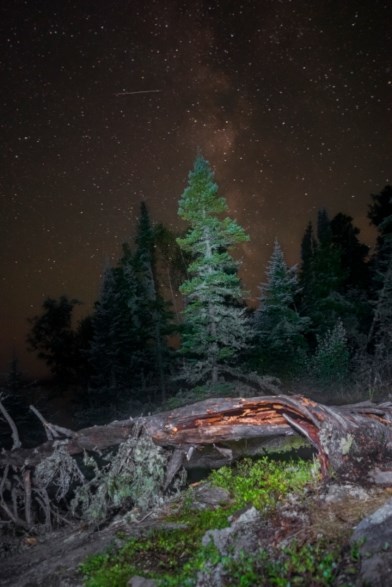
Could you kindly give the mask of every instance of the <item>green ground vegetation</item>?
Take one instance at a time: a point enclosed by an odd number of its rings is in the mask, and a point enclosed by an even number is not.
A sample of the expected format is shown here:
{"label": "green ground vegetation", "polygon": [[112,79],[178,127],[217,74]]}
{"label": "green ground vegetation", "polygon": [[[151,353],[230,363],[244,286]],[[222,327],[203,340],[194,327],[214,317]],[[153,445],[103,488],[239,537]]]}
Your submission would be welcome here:
{"label": "green ground vegetation", "polygon": [[[315,467],[311,461],[276,461],[266,457],[254,461],[245,458],[232,467],[224,467],[210,474],[208,482],[228,490],[232,499],[229,505],[198,511],[193,509],[194,497],[194,488],[189,487],[184,496],[180,510],[169,521],[176,524],[174,529],[163,528],[151,532],[143,538],[130,538],[121,549],[93,556],[86,560],[81,567],[86,587],[125,587],[131,575],[140,575],[155,579],[160,587],[191,587],[196,584],[197,572],[220,563],[224,568],[225,585],[245,587],[275,585],[281,586],[296,585],[332,585],[337,571],[338,561],[341,556],[339,545],[320,539],[308,544],[293,544],[272,555],[264,550],[250,554],[241,553],[239,557],[222,556],[213,544],[202,546],[202,538],[207,530],[224,528],[229,525],[229,517],[246,506],[253,506],[267,515],[274,515],[278,504],[290,493],[305,494],[305,489],[315,482]],[[316,583],[303,582],[313,576]],[[350,562],[353,557],[349,554]]]}

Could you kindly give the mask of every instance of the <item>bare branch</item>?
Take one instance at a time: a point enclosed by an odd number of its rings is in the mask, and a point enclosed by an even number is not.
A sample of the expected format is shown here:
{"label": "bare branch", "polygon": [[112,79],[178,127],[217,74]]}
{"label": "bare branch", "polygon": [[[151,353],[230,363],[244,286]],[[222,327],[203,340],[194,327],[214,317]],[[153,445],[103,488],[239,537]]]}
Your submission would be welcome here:
{"label": "bare branch", "polygon": [[40,414],[39,410],[32,405],[30,405],[29,408],[37,417],[41,422],[43,425],[48,440],[50,441],[54,440],[54,437],[51,432],[48,426],[48,423],[41,413]]}
{"label": "bare branch", "polygon": [[18,449],[22,446],[17,428],[15,423],[6,409],[0,398],[0,411],[9,425],[11,429],[12,436],[13,442],[12,450]]}
{"label": "bare branch", "polygon": [[24,490],[25,500],[25,516],[26,524],[30,527],[32,523],[31,500],[31,471],[27,468],[23,473]]}
{"label": "bare branch", "polygon": [[49,423],[39,411],[39,410],[32,405],[30,405],[29,408],[37,417],[40,420],[44,427],[46,434],[48,440],[51,441],[55,439],[64,438],[72,438],[75,433],[69,429],[56,425]]}
{"label": "bare branch", "polygon": [[27,530],[29,526],[26,522],[19,518],[17,511],[17,503],[16,490],[14,487],[12,490],[12,496],[13,512],[10,508],[4,499],[3,494],[3,489],[8,476],[9,468],[10,467],[6,466],[4,472],[1,482],[0,487],[0,506],[6,514],[11,522],[16,526],[22,527]]}

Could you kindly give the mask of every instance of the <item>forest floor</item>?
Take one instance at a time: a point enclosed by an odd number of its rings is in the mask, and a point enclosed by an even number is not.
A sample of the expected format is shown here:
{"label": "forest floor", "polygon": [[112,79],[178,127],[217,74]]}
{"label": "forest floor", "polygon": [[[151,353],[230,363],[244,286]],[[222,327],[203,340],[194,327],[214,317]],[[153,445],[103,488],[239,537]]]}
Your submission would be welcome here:
{"label": "forest floor", "polygon": [[[230,491],[217,487],[207,479],[194,484],[156,508],[142,514],[122,512],[100,528],[80,524],[67,527],[47,535],[4,536],[0,564],[0,586],[5,587],[124,587],[135,584],[129,579],[136,575],[153,578],[149,585],[180,586],[195,585],[199,587],[293,585],[320,587],[324,585],[365,585],[365,579],[372,586],[388,586],[392,564],[392,488],[374,488],[312,481],[297,491],[289,492],[279,499],[279,490],[273,507],[255,509],[251,502],[241,507]],[[366,518],[371,521],[364,525],[366,534],[355,537],[355,527]],[[214,547],[213,552],[201,546],[209,535]],[[376,525],[367,517],[382,510]],[[254,556],[256,552],[272,555],[273,564],[265,558]],[[90,560],[81,571],[80,564]],[[371,551],[364,551],[367,543]],[[197,527],[197,535],[191,537]]]}
{"label": "forest floor", "polygon": [[[208,479],[190,485],[180,493],[148,512],[123,511],[99,527],[76,522],[49,534],[36,532],[26,535],[11,533],[5,524],[0,530],[0,587],[126,587],[135,575],[150,578],[154,585],[166,587],[261,587],[294,585],[316,587],[325,585],[387,587],[392,573],[392,488],[336,484],[333,479],[328,482],[312,481],[299,489],[286,492],[275,491],[274,507],[254,507],[253,498],[236,500],[229,488],[218,490]],[[372,399],[368,397],[346,396],[343,390],[328,396],[310,387],[302,387],[298,392],[319,401],[336,404]],[[61,424],[73,426],[67,415],[67,403],[65,399],[50,406],[51,420],[58,421],[58,414],[62,414]],[[282,392],[292,393],[292,385]],[[208,550],[208,539],[214,550]]]}

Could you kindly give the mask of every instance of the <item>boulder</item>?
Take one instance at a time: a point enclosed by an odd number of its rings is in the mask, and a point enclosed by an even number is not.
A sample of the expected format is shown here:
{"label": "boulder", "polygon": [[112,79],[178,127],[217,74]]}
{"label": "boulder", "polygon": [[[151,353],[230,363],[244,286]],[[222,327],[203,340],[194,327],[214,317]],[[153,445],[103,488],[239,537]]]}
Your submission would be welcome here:
{"label": "boulder", "polygon": [[392,569],[392,500],[389,500],[372,514],[363,519],[356,527],[352,535],[351,540],[351,545],[358,544],[361,556],[361,565],[358,585],[370,585],[373,587],[388,587],[391,585]]}

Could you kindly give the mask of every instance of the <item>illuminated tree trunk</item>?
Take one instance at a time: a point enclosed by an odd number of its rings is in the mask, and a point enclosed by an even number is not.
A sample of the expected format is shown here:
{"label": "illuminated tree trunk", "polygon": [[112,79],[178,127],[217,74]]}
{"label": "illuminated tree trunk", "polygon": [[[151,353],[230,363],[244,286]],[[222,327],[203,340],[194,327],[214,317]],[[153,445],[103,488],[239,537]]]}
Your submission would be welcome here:
{"label": "illuminated tree trunk", "polygon": [[34,467],[50,454],[60,438],[67,452],[72,455],[86,451],[97,451],[114,447],[124,441],[142,424],[146,432],[155,443],[170,450],[182,452],[183,457],[182,464],[188,468],[203,466],[213,468],[231,462],[241,456],[251,456],[277,450],[297,443],[302,436],[316,451],[320,462],[322,474],[327,477],[332,474],[337,478],[356,480],[371,480],[375,470],[392,470],[392,402],[377,405],[367,402],[348,406],[330,407],[312,401],[302,396],[289,396],[281,395],[249,398],[224,398],[210,399],[170,411],[151,416],[112,422],[106,425],[87,428],[74,432],[48,423],[44,426],[52,435],[47,442],[33,449],[16,448],[0,454],[0,468],[8,466],[21,470],[26,466]]}

